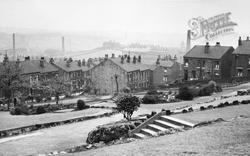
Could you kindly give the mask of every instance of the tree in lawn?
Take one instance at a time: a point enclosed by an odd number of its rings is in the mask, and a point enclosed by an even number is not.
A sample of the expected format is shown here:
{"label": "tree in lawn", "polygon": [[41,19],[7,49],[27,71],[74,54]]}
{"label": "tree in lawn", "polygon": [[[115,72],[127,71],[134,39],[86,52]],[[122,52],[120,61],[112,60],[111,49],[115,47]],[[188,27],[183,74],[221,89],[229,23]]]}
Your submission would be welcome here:
{"label": "tree in lawn", "polygon": [[69,89],[70,87],[70,83],[66,81],[62,78],[58,76],[55,77],[55,78],[44,81],[42,84],[44,87],[44,91],[46,92],[50,92],[50,93],[55,95],[56,104],[60,103],[59,102],[59,98],[60,94],[66,93]]}
{"label": "tree in lawn", "polygon": [[14,98],[15,94],[16,93],[21,89],[22,85],[21,71],[21,67],[19,65],[17,61],[17,63],[11,62],[9,62],[7,57],[5,55],[5,59],[3,63],[1,64],[0,65],[0,90],[3,90],[5,98],[8,99],[8,109],[9,111],[10,103],[11,99]]}
{"label": "tree in lawn", "polygon": [[138,110],[138,107],[140,107],[140,104],[141,102],[139,98],[130,94],[131,95],[125,95],[119,98],[116,102],[118,112],[122,113],[125,119],[130,120],[131,120],[131,116],[133,115],[134,111]]}

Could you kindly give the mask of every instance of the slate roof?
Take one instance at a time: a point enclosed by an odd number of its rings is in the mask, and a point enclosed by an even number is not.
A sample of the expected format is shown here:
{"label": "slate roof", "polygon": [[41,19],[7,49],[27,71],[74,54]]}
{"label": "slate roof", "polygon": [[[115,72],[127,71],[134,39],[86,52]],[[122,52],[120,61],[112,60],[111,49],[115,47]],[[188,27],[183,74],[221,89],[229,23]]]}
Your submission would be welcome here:
{"label": "slate roof", "polygon": [[205,53],[205,45],[197,45],[195,46],[184,55],[184,57],[199,58],[204,58],[215,59],[219,59],[229,50],[231,50],[229,49],[234,47],[230,46],[222,46],[218,45],[212,46],[210,44],[209,48],[209,52],[207,53]]}
{"label": "slate roof", "polygon": [[67,62],[65,61],[58,61],[60,62],[55,62],[54,65],[63,70],[67,72],[75,71],[82,70],[82,66],[80,66],[79,67],[78,62],[75,61],[71,62],[69,66],[67,66]]}
{"label": "slate roof", "polygon": [[250,55],[250,40],[244,40],[246,41],[242,41],[242,45],[237,47],[234,51],[233,54],[245,54]]}
{"label": "slate roof", "polygon": [[137,62],[134,64],[132,60],[134,60],[132,59],[134,58],[130,59],[130,63],[127,63],[126,59],[124,59],[124,63],[121,63],[121,58],[110,58],[112,59],[108,59],[110,60],[114,63],[121,67],[123,69],[128,72],[139,70],[142,71],[149,70],[153,70],[155,66],[156,65],[150,65],[144,64]]}
{"label": "slate roof", "polygon": [[51,64],[45,61],[44,62],[44,67],[41,67],[40,64],[40,60],[29,60],[25,61],[21,61],[20,63],[22,70],[22,74],[26,74],[39,73],[44,73],[55,72],[59,70]]}

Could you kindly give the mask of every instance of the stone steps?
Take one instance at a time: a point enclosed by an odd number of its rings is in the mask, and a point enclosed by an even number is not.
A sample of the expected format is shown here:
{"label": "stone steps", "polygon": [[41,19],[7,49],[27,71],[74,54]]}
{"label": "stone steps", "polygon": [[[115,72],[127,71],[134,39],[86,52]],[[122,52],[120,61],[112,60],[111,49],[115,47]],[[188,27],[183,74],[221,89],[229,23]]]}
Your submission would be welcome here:
{"label": "stone steps", "polygon": [[190,123],[190,122],[175,118],[170,116],[164,115],[165,116],[161,116],[161,119],[165,121],[176,125],[183,126],[190,128],[192,128],[196,125],[192,123]]}
{"label": "stone steps", "polygon": [[138,138],[142,139],[154,136],[158,136],[159,131],[160,133],[172,128],[175,129],[194,128],[195,124],[179,119],[171,117],[166,115],[158,114],[159,115],[154,118],[151,118],[149,123],[145,121],[144,125],[143,125],[136,130],[136,134],[135,131],[132,136],[136,138]]}

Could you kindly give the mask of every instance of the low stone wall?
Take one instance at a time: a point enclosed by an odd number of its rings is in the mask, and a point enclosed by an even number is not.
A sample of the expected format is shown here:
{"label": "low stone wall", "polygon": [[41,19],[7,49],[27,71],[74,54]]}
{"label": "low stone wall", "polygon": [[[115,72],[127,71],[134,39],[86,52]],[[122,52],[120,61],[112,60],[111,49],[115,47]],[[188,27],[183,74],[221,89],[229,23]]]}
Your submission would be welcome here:
{"label": "low stone wall", "polygon": [[93,119],[104,117],[108,117],[118,113],[115,109],[113,112],[107,113],[102,114],[94,116],[87,116],[75,118],[61,121],[52,122],[40,124],[36,124],[28,126],[21,127],[12,129],[4,130],[0,131],[0,138],[2,138],[12,136],[18,135],[26,133],[37,130],[47,128],[58,126],[66,124],[70,124],[71,123],[84,121],[88,120]]}

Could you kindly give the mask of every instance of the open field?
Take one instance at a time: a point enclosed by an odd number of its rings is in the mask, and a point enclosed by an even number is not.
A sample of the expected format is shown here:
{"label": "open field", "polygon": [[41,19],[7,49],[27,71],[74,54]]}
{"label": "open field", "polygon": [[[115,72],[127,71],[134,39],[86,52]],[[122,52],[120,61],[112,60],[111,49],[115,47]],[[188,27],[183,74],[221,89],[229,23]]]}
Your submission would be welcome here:
{"label": "open field", "polygon": [[[65,154],[68,156],[74,155],[75,156],[85,155],[94,156],[111,156],[122,155],[127,156],[136,155],[163,155],[161,156],[170,155],[211,155],[215,156],[228,155],[250,155],[250,137],[249,133],[250,129],[250,120],[249,116],[250,106],[242,106],[229,107],[215,110],[211,111],[196,112],[187,114],[182,114],[182,116],[175,116],[185,119],[194,120],[197,122],[205,121],[214,119],[216,117],[221,117],[226,119],[229,121],[221,122],[206,126],[170,135],[169,135],[141,140],[137,140],[133,142],[124,144],[109,146],[102,148],[78,153],[70,154]],[[237,118],[230,120],[228,120],[240,115],[248,115],[248,118]]]}
{"label": "open field", "polygon": [[98,115],[103,114],[107,112],[111,112],[113,110],[107,109],[94,108],[91,108],[87,109],[79,111],[73,111],[58,113],[48,113],[37,115],[12,115],[8,112],[0,112],[0,130],[2,130],[14,128],[36,124],[46,123],[51,122],[60,121],[74,118],[86,116]]}

